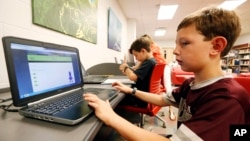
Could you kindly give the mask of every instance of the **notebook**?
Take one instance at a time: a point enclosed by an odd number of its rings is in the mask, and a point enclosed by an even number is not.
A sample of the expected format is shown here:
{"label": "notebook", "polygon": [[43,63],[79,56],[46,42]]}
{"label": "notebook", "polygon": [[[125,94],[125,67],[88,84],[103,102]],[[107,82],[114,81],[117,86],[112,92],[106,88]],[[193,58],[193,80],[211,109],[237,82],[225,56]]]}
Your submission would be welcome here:
{"label": "notebook", "polygon": [[84,88],[84,83],[83,83],[79,53],[77,48],[59,45],[14,37],[3,37],[2,39],[8,73],[11,93],[14,105],[20,108],[19,113],[23,116],[47,121],[69,125],[74,125],[81,122],[92,114],[93,114],[93,109],[89,107],[87,102],[83,100],[82,94],[88,92],[94,93],[102,99],[107,100],[105,99],[113,100],[117,95],[117,91],[113,89],[91,88]]}
{"label": "notebook", "polygon": [[125,78],[110,78],[101,83],[102,84],[111,84],[115,82],[120,82],[124,84],[135,84],[135,82],[130,80],[130,79],[123,77]]}
{"label": "notebook", "polygon": [[84,81],[84,84],[100,84],[102,83],[110,77],[107,75],[92,75],[88,74],[88,73],[85,69],[83,65],[84,64],[81,64],[83,77]]}

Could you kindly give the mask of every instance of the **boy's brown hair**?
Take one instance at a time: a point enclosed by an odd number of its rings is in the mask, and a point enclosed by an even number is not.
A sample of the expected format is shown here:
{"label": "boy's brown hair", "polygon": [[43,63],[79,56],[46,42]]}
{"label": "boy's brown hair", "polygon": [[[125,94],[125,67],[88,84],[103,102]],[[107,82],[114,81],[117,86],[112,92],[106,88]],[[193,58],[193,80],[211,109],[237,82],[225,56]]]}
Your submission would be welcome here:
{"label": "boy's brown hair", "polygon": [[151,51],[150,47],[151,43],[150,39],[142,37],[141,37],[137,39],[132,43],[132,44],[129,50],[129,51],[131,55],[133,50],[134,51],[140,52],[142,48],[146,50],[148,52],[149,52]]}
{"label": "boy's brown hair", "polygon": [[238,37],[241,31],[241,26],[239,18],[234,11],[231,11],[220,8],[213,7],[209,7],[207,8],[201,9],[201,11],[194,12],[194,13],[184,18],[180,24],[178,26],[177,31],[181,30],[180,29],[191,25],[194,24],[196,28],[201,34],[205,36],[205,41],[211,40],[214,37],[218,36],[222,36],[227,39],[227,44],[225,48],[221,53],[221,57],[225,56],[230,50]]}

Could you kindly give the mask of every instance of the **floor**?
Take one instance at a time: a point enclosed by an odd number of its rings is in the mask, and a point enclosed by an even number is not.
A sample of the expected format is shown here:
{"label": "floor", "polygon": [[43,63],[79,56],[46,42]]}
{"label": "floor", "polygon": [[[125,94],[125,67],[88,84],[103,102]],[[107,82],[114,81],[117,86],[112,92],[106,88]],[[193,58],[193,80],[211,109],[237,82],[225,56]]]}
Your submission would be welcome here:
{"label": "floor", "polygon": [[[165,135],[171,134],[176,131],[177,122],[175,118],[175,120],[170,120],[169,115],[169,107],[167,106],[168,107],[164,107],[157,113],[165,120],[166,126],[166,128],[163,128],[163,124],[162,121],[158,120],[157,118],[148,116],[146,114],[145,119],[145,123],[143,127],[144,129],[158,134]],[[125,139],[121,136],[116,131],[109,127],[104,125],[98,133],[94,141],[99,141],[105,139],[105,141],[125,141]],[[140,117],[138,113],[134,113],[127,111],[116,110],[117,113],[128,120],[136,126],[137,126],[140,121]],[[173,112],[176,117],[178,111],[177,108],[173,107],[171,107],[171,109]],[[161,114],[164,113],[164,115]]]}

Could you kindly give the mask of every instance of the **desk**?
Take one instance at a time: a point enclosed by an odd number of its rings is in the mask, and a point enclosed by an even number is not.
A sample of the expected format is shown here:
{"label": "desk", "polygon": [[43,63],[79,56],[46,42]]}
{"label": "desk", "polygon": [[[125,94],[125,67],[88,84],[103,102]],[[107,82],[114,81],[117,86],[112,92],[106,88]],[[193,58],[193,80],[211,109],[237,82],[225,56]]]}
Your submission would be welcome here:
{"label": "desk", "polygon": [[[101,127],[103,123],[93,115],[86,120],[79,124],[74,126],[60,125],[61,124],[52,123],[35,119],[27,118],[20,115],[16,112],[6,112],[0,109],[0,141],[82,141],[80,140],[88,141],[92,141],[95,136]],[[119,93],[117,97],[110,102],[113,108],[123,99],[124,95],[125,94]],[[105,88],[112,87],[109,85],[86,85],[83,87],[96,87],[100,88],[101,87]],[[6,98],[10,97],[10,92],[0,93],[0,98]]]}

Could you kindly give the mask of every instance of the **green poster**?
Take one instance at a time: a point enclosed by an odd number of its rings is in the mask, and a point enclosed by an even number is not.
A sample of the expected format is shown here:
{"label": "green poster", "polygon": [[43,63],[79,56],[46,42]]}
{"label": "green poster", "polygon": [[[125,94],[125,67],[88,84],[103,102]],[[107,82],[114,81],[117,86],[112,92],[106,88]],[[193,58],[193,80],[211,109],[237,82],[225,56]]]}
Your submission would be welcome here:
{"label": "green poster", "polygon": [[97,12],[98,0],[32,0],[32,9],[33,23],[53,30],[84,40],[93,43],[97,43]]}

